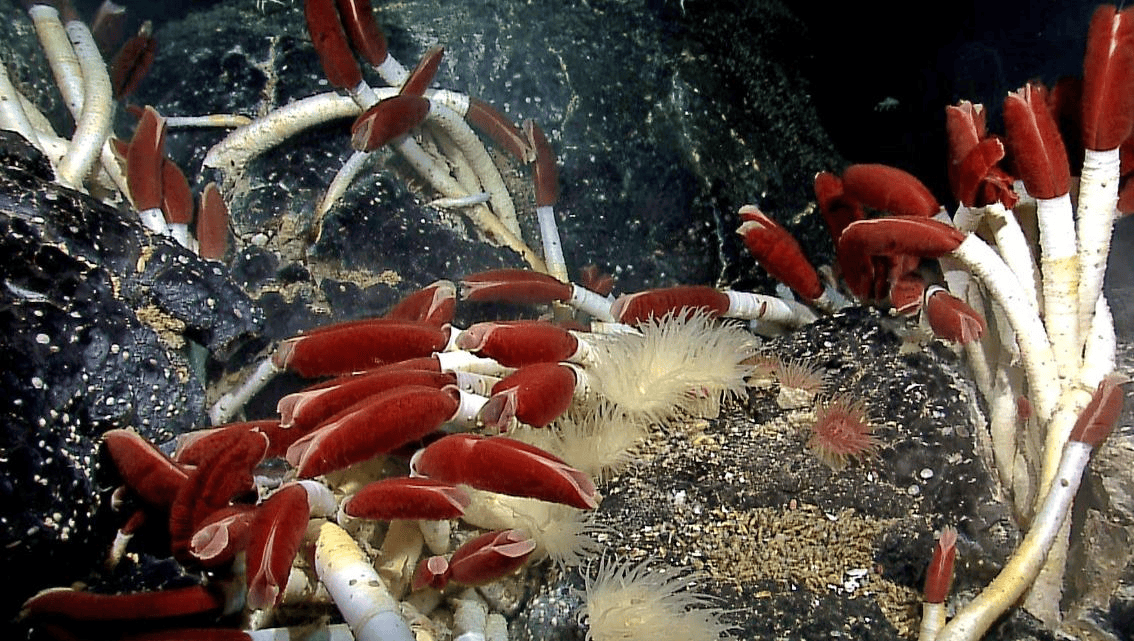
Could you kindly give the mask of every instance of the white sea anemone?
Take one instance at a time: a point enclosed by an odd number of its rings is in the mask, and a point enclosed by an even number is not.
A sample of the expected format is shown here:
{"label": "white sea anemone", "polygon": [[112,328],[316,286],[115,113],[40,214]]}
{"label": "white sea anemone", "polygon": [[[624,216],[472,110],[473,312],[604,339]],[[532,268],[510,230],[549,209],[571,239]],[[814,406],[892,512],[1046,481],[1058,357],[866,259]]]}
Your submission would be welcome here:
{"label": "white sea anemone", "polygon": [[682,574],[675,570],[650,569],[648,561],[635,565],[604,558],[593,578],[588,574],[585,578],[584,606],[579,614],[580,622],[588,626],[587,641],[654,641],[658,639],[680,639],[684,641],[704,641],[720,639],[730,627],[719,621],[721,609],[705,607],[709,602],[709,598],[690,590],[699,577],[694,574]]}
{"label": "white sea anemone", "polygon": [[720,323],[700,313],[668,316],[660,320],[650,320],[640,325],[641,334],[618,334],[596,342],[596,363],[588,372],[595,380],[594,388],[629,420],[646,423],[666,421],[680,411],[708,417],[716,416],[724,395],[740,394],[745,388],[745,379],[752,368],[743,362],[753,355],[755,340],[746,330],[735,324]]}
{"label": "white sea anemone", "polygon": [[592,521],[592,513],[569,506],[523,497],[517,497],[465,488],[472,500],[462,517],[465,522],[487,530],[512,529],[524,529],[536,543],[535,559],[546,555],[561,566],[576,566],[597,553],[601,546],[593,535],[607,528]]}

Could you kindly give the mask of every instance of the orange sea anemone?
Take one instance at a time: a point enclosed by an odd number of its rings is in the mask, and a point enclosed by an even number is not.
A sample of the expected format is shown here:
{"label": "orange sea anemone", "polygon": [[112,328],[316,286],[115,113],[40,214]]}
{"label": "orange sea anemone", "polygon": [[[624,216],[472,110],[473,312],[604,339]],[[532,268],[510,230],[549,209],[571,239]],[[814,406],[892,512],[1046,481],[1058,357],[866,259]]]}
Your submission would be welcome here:
{"label": "orange sea anemone", "polygon": [[811,433],[808,445],[818,458],[833,469],[839,470],[846,466],[848,460],[865,458],[873,455],[878,445],[878,440],[873,434],[873,426],[870,421],[865,404],[844,395],[836,395],[819,406],[816,411],[816,419],[810,429]]}

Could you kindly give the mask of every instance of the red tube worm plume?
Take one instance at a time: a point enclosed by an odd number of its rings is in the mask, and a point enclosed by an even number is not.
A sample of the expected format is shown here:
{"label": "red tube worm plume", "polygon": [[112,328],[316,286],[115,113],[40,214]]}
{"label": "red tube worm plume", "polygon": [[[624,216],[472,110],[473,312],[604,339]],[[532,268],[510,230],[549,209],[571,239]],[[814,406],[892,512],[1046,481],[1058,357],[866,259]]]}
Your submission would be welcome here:
{"label": "red tube worm plume", "polygon": [[455,551],[448,561],[448,579],[459,584],[471,587],[486,585],[515,571],[523,565],[536,547],[536,543],[523,530],[508,530],[487,532],[468,541]]}
{"label": "red tube worm plume", "polygon": [[902,170],[880,164],[856,164],[849,167],[843,172],[842,179],[844,194],[869,207],[901,216],[914,216],[928,219],[938,213],[940,206],[929,190],[916,177]]}
{"label": "red tube worm plume", "polygon": [[180,168],[172,161],[167,158],[163,158],[162,169],[162,187],[163,187],[161,208],[167,223],[186,226],[192,221],[193,213],[193,197],[187,180]]}
{"label": "red tube worm plume", "polygon": [[525,137],[523,132],[509,119],[489,104],[477,98],[469,96],[469,105],[466,116],[470,123],[486,135],[498,145],[518,160],[525,163],[533,162],[536,157],[535,151]]}
{"label": "red tube worm plume", "polygon": [[842,179],[829,172],[818,172],[813,183],[817,202],[832,239],[837,242],[845,228],[857,220],[862,220],[865,216],[860,203],[844,194]]}
{"label": "red tube worm plume", "polygon": [[[334,87],[342,89],[354,89],[362,80],[361,70],[353,55],[333,0],[305,0],[305,16],[310,37],[322,64],[326,78]],[[366,8],[369,15],[368,2]]]}
{"label": "red tube worm plume", "polygon": [[946,340],[964,344],[980,339],[987,328],[983,317],[963,301],[950,294],[940,287],[932,287],[927,291],[925,307],[928,321],[936,336]]}
{"label": "red tube worm plume", "polygon": [[516,321],[495,321],[475,324],[460,334],[456,340],[456,347],[494,360],[507,367],[521,367],[532,364],[565,361],[576,355],[579,350],[579,340],[567,330],[557,325],[543,321],[520,320]]}
{"label": "red tube worm plume", "polygon": [[998,201],[1008,208],[1013,207],[1018,199],[1012,188],[1012,178],[997,165],[1005,156],[1004,145],[998,137],[988,135],[985,128],[985,111],[981,105],[962,100],[957,106],[946,106],[946,128],[948,136],[949,152],[948,174],[951,190],[955,198],[967,207],[984,206]]}
{"label": "red tube worm plume", "polygon": [[851,291],[861,298],[876,298],[875,282],[885,282],[888,274],[876,273],[873,257],[896,259],[906,256],[937,258],[955,250],[966,237],[963,233],[950,226],[935,220],[909,217],[893,217],[857,221],[848,226],[840,237],[837,245],[839,261],[843,277]]}
{"label": "red tube worm plume", "polygon": [[217,511],[210,515],[193,534],[189,542],[188,552],[194,558],[199,561],[206,567],[213,568],[225,565],[232,561],[237,553],[246,549],[250,540],[252,523],[257,511],[252,506],[242,505],[234,505]]}
{"label": "red tube worm plume", "polygon": [[200,256],[208,260],[222,261],[228,249],[228,233],[229,211],[215,182],[209,182],[201,193],[196,225],[196,236]]}
{"label": "red tube worm plume", "polygon": [[1134,125],[1134,7],[1119,11],[1112,5],[1104,5],[1097,8],[1090,23],[1084,65],[1082,109],[1083,143],[1087,149],[1099,151],[1115,149],[1129,136]]}
{"label": "red tube worm plume", "polygon": [[727,295],[710,286],[677,286],[668,288],[655,289],[619,297],[612,306],[611,313],[620,322],[632,325],[636,325],[653,320],[658,320],[674,314],[684,316],[700,313],[714,318],[728,312],[730,303]]}
{"label": "red tube worm plume", "polygon": [[371,65],[376,67],[382,64],[387,56],[387,44],[384,34],[374,18],[372,8],[369,0],[337,0],[338,11],[341,16],[341,22],[356,52]]}
{"label": "red tube worm plume", "polygon": [[572,366],[553,362],[544,362],[525,366],[495,384],[492,389],[492,395],[477,416],[488,427],[505,430],[511,425],[513,418],[525,424],[535,427],[545,427],[563,414],[571,406],[577,382],[577,374]]}
{"label": "red tube worm plume", "polygon": [[613,290],[616,280],[614,276],[603,272],[599,266],[592,264],[588,264],[580,269],[579,274],[580,283],[586,288],[602,296],[609,296]]}
{"label": "red tube worm plume", "polygon": [[443,46],[437,45],[427,51],[414,69],[410,73],[400,89],[398,94],[412,96],[422,96],[434,77],[441,61],[444,51]]}
{"label": "red tube worm plume", "polygon": [[571,286],[543,273],[517,269],[500,269],[476,273],[468,276],[461,280],[462,299],[473,301],[495,301],[522,304],[538,304],[569,300],[572,294]]}
{"label": "red tube worm plume", "polygon": [[270,445],[264,457],[281,457],[290,443],[303,434],[280,428],[279,420],[270,419],[246,422],[231,423],[213,428],[192,430],[178,437],[177,448],[174,454],[174,460],[184,466],[198,466],[209,460],[219,450],[223,449],[231,437],[227,433],[231,431],[257,431],[268,437]]}
{"label": "red tube worm plume", "polygon": [[466,491],[455,485],[425,478],[388,478],[366,485],[344,503],[343,509],[350,517],[384,520],[415,519],[437,520],[459,518],[472,501]]}
{"label": "red tube worm plume", "polygon": [[389,320],[416,321],[425,322],[439,327],[452,322],[455,313],[456,293],[456,285],[448,280],[439,280],[406,297],[383,317]]}
{"label": "red tube worm plume", "polygon": [[820,406],[816,411],[816,419],[810,429],[811,435],[807,445],[821,461],[835,470],[842,470],[850,459],[859,459],[872,456],[878,445],[878,440],[872,435],[873,427],[868,417],[865,405],[844,395],[837,395]]}
{"label": "red tube worm plume", "polygon": [[530,146],[535,152],[535,163],[533,169],[533,179],[535,187],[537,207],[552,206],[557,202],[559,185],[558,180],[558,173],[555,154],[541,128],[533,120],[524,120],[523,129]]}
{"label": "red tube worm plume", "polygon": [[339,377],[283,397],[278,401],[277,408],[283,428],[299,432],[298,438],[339,413],[375,395],[403,386],[424,386],[439,390],[449,385],[455,385],[457,381],[454,375],[437,371],[409,369],[391,369]]}
{"label": "red tube worm plume", "polygon": [[187,481],[180,488],[170,509],[170,529],[171,545],[175,558],[186,559],[190,538],[212,513],[228,506],[233,497],[254,490],[252,470],[263,459],[269,444],[266,435],[257,431],[235,430],[224,430],[224,437],[210,442],[215,451],[203,453],[196,467],[189,473]]}
{"label": "red tube worm plume", "polygon": [[911,272],[900,276],[890,285],[888,295],[892,307],[897,314],[908,315],[916,314],[922,307],[922,302],[926,289],[926,283],[919,275]]}
{"label": "red tube worm plume", "polygon": [[1030,194],[1037,198],[1050,199],[1069,193],[1070,171],[1065,148],[1054,119],[1047,106],[1046,92],[1042,86],[1029,83],[1016,92],[1010,92],[1004,102],[1004,118],[1008,145],[1013,155],[1015,169]]}
{"label": "red tube worm plume", "polygon": [[309,378],[338,375],[365,370],[384,363],[391,363],[429,355],[442,350],[448,341],[447,331],[427,323],[397,321],[378,319],[368,319],[325,326],[281,342],[272,358],[275,365]]}
{"label": "red tube worm plume", "polygon": [[223,599],[209,591],[202,585],[151,592],[110,595],[93,593],[67,588],[53,588],[41,591],[26,601],[22,609],[25,614],[36,618],[92,622],[103,621],[130,621],[169,618],[219,611],[223,604]]}
{"label": "red tube worm plume", "polygon": [[147,20],[142,25],[137,34],[125,42],[114,57],[110,66],[110,74],[114,100],[121,100],[134,92],[151,67],[155,55],[157,42],[152,36],[152,23]]}
{"label": "red tube worm plume", "polygon": [[293,483],[286,485],[257,507],[251,526],[247,557],[248,590],[247,603],[250,609],[263,609],[278,604],[282,597],[292,564],[303,540],[309,517],[309,508],[306,490],[300,484]]}
{"label": "red tube worm plume", "polygon": [[952,526],[948,526],[943,529],[935,547],[930,564],[927,570],[926,579],[924,587],[924,600],[929,603],[943,603],[948,595],[949,589],[953,576],[956,551],[957,532]]}
{"label": "red tube worm plume", "polygon": [[1124,391],[1121,386],[1131,380],[1122,374],[1112,373],[1104,378],[1099,384],[1089,403],[1079,415],[1068,440],[1082,442],[1096,448],[1111,433],[1122,412],[1124,401]]}
{"label": "red tube worm plume", "polygon": [[99,6],[94,17],[91,21],[90,30],[98,46],[100,52],[105,57],[109,57],[117,45],[122,42],[125,37],[126,13],[126,8],[109,0],[103,0]]}
{"label": "red tube worm plume", "polygon": [[165,121],[158,112],[147,105],[136,128],[127,153],[127,181],[136,210],[143,211],[160,208],[162,200],[162,166],[164,154]]}
{"label": "red tube worm plume", "polygon": [[402,386],[370,397],[344,410],[290,447],[286,455],[288,462],[295,467],[300,478],[310,478],[367,460],[379,454],[388,453],[406,444],[423,438],[455,415],[459,406],[458,395],[454,388],[442,390],[421,386]]}
{"label": "red tube worm plume", "polygon": [[126,485],[146,503],[153,506],[166,507],[172,504],[181,486],[185,484],[188,474],[184,469],[134,431],[123,429],[115,429],[104,432],[103,439],[109,453]]}
{"label": "red tube worm plume", "polygon": [[373,151],[404,135],[423,122],[429,110],[429,100],[417,95],[400,95],[377,102],[356,119],[351,128],[351,147],[358,151]]}
{"label": "red tube worm plume", "polygon": [[815,270],[806,257],[797,241],[789,232],[754,206],[745,204],[738,212],[742,221],[737,233],[742,237],[747,248],[768,273],[807,300],[814,301],[822,295],[824,288]]}
{"label": "red tube worm plume", "polygon": [[411,590],[416,592],[427,587],[437,590],[442,590],[447,586],[449,575],[449,569],[448,560],[441,556],[433,556],[422,560],[416,568],[411,581]]}
{"label": "red tube worm plume", "polygon": [[516,496],[522,496],[561,503],[582,509],[592,509],[598,506],[597,490],[590,479],[558,458],[540,449],[503,436],[483,437],[467,434],[454,434],[442,438],[417,453],[411,465],[416,473],[449,483],[470,485],[474,488]]}

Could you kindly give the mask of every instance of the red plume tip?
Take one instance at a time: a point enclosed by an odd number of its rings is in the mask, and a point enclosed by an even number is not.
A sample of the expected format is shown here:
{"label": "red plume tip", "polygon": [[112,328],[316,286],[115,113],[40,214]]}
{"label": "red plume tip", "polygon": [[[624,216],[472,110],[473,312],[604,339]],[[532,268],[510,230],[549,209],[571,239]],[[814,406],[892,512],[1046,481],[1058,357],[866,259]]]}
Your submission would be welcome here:
{"label": "red plume tip", "polygon": [[1115,426],[1122,412],[1124,401],[1124,391],[1121,386],[1131,380],[1127,376],[1113,372],[1101,381],[1090,401],[1080,414],[1071,432],[1069,440],[1080,442],[1096,447],[1108,436]]}
{"label": "red plume tip", "polygon": [[1102,5],[1096,10],[1090,23],[1084,65],[1082,112],[1083,143],[1088,150],[1103,151],[1118,148],[1122,141],[1129,136],[1134,125],[1134,7],[1119,11],[1112,5]]}

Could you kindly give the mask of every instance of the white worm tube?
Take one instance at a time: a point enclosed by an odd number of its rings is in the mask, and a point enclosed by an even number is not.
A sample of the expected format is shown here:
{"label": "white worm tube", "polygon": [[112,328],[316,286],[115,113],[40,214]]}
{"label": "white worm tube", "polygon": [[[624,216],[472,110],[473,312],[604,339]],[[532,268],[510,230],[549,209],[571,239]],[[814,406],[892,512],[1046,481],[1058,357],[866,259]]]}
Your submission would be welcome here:
{"label": "white worm tube", "polygon": [[316,571],[358,641],[414,641],[414,636],[405,620],[400,615],[397,601],[392,597],[374,569],[370,561],[347,532],[334,523],[327,522],[320,526],[315,552]]}

